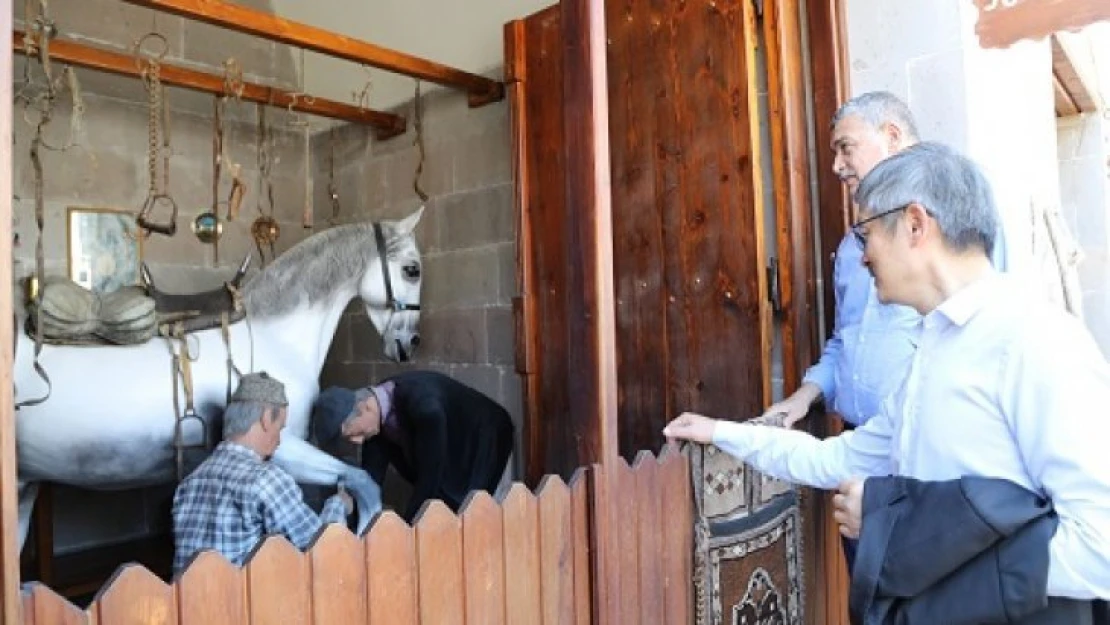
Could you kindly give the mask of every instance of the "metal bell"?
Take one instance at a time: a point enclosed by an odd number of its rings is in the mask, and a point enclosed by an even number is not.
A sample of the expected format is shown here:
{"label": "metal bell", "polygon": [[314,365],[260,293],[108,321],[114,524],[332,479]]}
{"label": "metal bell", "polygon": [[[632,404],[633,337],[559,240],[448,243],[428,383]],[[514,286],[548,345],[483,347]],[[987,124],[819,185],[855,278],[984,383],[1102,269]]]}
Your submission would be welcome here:
{"label": "metal bell", "polygon": [[206,244],[211,244],[218,240],[222,234],[222,223],[217,215],[212,212],[205,212],[196,216],[192,224],[192,231],[199,241]]}

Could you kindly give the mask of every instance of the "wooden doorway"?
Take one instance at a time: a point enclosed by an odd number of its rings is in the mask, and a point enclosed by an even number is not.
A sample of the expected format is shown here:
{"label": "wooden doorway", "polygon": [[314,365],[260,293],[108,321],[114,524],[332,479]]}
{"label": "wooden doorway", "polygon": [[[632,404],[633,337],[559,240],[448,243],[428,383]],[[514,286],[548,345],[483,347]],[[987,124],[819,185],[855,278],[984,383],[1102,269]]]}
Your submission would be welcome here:
{"label": "wooden doorway", "polygon": [[[837,0],[793,0],[775,3],[736,0],[698,5],[687,3],[606,3],[609,140],[618,370],[618,436],[621,455],[630,460],[639,449],[659,449],[664,422],[684,409],[742,420],[756,416],[772,398],[772,348],[776,349],[784,389],[789,393],[819,351],[819,313],[831,316],[831,297],[823,307],[816,277],[830,268],[823,248],[834,247],[843,232],[843,195],[828,160],[828,120],[842,97],[839,68]],[[507,81],[512,108],[520,242],[518,274],[521,295],[515,302],[519,370],[525,387],[525,459],[529,478],[572,470],[580,451],[570,407],[577,373],[567,362],[575,314],[567,291],[581,269],[572,262],[578,191],[566,186],[566,161],[574,154],[565,144],[568,98],[564,93],[564,30],[558,5],[506,27]],[[797,504],[804,520],[798,539],[805,559],[806,623],[839,623],[847,595],[837,539],[829,533],[824,495],[805,491]],[[743,478],[749,497],[758,476]],[[813,419],[815,432],[825,430],[825,422]]]}

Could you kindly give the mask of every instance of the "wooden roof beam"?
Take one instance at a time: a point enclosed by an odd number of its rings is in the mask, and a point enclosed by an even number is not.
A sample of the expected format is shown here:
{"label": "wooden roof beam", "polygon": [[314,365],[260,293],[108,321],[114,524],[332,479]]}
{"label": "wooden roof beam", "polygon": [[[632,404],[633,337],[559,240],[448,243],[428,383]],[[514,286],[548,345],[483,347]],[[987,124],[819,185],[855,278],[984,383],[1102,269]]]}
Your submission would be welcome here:
{"label": "wooden roof beam", "polygon": [[[241,100],[287,108],[300,112],[374,127],[378,138],[383,139],[403,134],[406,128],[406,118],[397,115],[354,106],[330,100],[297,94],[260,84],[243,82]],[[140,77],[142,72],[134,56],[88,46],[67,40],[52,39],[49,50],[52,60],[80,67],[131,77]],[[161,62],[159,78],[164,84],[217,95],[225,95],[225,77]],[[13,49],[15,53],[25,54],[24,33],[17,30],[13,36]]]}
{"label": "wooden roof beam", "polygon": [[277,42],[461,90],[468,93],[470,106],[481,106],[504,98],[504,88],[501,82],[315,27],[285,19],[275,15],[220,0],[122,0],[127,3],[164,12]]}
{"label": "wooden roof beam", "polygon": [[[1085,36],[1067,33],[1058,33],[1051,36],[1052,67],[1058,117],[1070,114],[1097,112],[1102,109],[1103,103],[1097,81],[1097,71],[1093,63],[1088,42]],[[1071,111],[1065,106],[1061,111],[1061,90],[1077,110]]]}

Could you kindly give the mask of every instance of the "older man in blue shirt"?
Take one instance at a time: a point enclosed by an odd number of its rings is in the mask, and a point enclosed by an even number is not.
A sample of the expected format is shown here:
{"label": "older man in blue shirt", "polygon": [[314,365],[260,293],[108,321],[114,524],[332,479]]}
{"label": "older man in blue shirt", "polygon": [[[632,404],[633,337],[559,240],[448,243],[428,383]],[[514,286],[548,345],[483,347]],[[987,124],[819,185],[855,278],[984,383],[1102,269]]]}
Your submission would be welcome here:
{"label": "older man in blue shirt", "polygon": [[[802,384],[790,397],[769,407],[762,417],[769,420],[776,415],[783,415],[783,425],[788,428],[804,417],[817,399],[824,397],[827,407],[841,417],[850,428],[861,425],[878,413],[881,403],[904,379],[916,347],[920,315],[908,306],[881,303],[877,298],[873,280],[861,261],[863,251],[856,237],[847,232],[836,252],[833,280],[836,307],[833,335],[826,343],[820,360],[806,372]],[[919,139],[915,121],[907,105],[891,93],[878,91],[862,94],[843,104],[833,117],[832,148],[835,154],[834,170],[854,196],[860,180],[885,159],[917,143]],[[1004,270],[1006,266],[1003,230],[1000,226],[989,254],[996,268]]]}
{"label": "older man in blue shirt", "polygon": [[[798,431],[715,420],[686,412],[664,428],[665,436],[713,444],[762,471],[782,479],[821,488],[839,487],[835,515],[845,536],[859,535],[861,500],[867,477],[892,474],[927,481],[943,481],[974,476],[1006,480],[1047,499],[1059,518],[1057,529],[1047,544],[1047,582],[1038,590],[1050,598],[1069,600],[1110,599],[1110,456],[1104,448],[1110,437],[1110,421],[1097,412],[1110,403],[1110,368],[1082,323],[1015,278],[995,272],[988,257],[998,225],[998,216],[990,186],[974,164],[940,144],[919,144],[883,162],[864,179],[858,193],[862,217],[852,228],[863,244],[863,261],[874,277],[877,300],[908,305],[923,316],[918,345],[907,376],[873,419],[855,430],[822,441]],[[1021,623],[1057,622],[1033,619]]]}

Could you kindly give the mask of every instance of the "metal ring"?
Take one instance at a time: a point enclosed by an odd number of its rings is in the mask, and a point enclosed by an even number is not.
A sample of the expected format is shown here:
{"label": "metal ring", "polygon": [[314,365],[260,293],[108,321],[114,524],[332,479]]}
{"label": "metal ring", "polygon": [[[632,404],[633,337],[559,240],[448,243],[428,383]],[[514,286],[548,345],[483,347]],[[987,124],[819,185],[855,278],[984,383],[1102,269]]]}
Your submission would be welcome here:
{"label": "metal ring", "polygon": [[156,32],[149,32],[137,40],[133,47],[133,52],[136,58],[136,63],[142,70],[141,60],[143,56],[143,46],[150,40],[156,40],[161,42],[162,48],[160,53],[151,57],[159,63],[165,59],[169,51],[168,39],[160,33]]}

